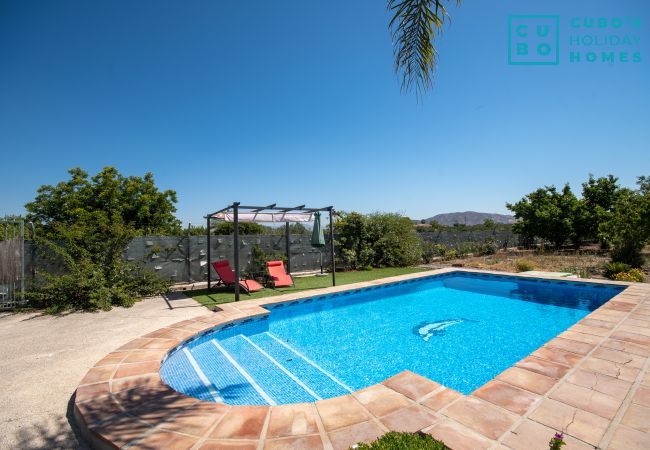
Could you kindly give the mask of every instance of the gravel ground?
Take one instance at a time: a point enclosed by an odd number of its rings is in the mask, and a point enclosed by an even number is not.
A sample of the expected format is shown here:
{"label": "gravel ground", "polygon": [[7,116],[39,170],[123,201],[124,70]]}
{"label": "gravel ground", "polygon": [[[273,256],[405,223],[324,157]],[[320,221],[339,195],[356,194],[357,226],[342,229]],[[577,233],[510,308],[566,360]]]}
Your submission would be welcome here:
{"label": "gravel ground", "polygon": [[87,448],[76,431],[72,411],[72,396],[77,385],[89,368],[106,354],[134,338],[170,324],[209,312],[195,301],[178,294],[166,300],[160,297],[143,300],[129,309],[117,308],[108,312],[86,313],[71,313],[66,315],[50,316],[36,313],[0,314],[0,449],[68,449]]}

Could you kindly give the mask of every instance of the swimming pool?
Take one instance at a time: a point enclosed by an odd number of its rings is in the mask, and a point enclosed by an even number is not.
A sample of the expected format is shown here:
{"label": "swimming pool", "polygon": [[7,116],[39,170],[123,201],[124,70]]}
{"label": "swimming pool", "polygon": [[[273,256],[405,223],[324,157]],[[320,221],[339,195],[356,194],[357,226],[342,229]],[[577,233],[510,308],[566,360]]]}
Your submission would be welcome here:
{"label": "swimming pool", "polygon": [[181,345],[166,358],[160,369],[162,380],[178,391],[205,400],[236,405],[271,405],[314,401],[348,393],[382,381],[404,370],[410,370],[467,395],[575,323],[624,289],[620,286],[525,278],[465,272],[453,272],[423,278],[266,306],[271,311],[268,316],[210,330]]}

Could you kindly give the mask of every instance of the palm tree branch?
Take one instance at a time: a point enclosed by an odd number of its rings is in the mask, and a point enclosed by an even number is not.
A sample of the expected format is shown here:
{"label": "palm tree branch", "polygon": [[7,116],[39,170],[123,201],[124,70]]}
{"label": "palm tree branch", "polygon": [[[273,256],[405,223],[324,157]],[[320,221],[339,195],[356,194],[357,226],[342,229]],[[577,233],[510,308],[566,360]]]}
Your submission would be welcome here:
{"label": "palm tree branch", "polygon": [[[389,23],[394,47],[395,71],[401,77],[402,91],[408,91],[414,88],[419,98],[431,86],[437,63],[438,54],[434,44],[436,37],[441,35],[443,26],[449,16],[443,2],[446,0],[388,0],[388,8],[393,14]],[[461,0],[455,0],[458,5]]]}

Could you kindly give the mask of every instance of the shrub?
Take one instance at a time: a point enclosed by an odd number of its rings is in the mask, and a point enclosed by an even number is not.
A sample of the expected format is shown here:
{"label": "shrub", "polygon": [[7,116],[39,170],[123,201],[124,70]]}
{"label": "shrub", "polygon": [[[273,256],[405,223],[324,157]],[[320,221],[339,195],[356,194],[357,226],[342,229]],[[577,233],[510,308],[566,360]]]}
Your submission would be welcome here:
{"label": "shrub", "polygon": [[444,252],[442,256],[444,260],[449,260],[457,258],[459,256],[457,250],[453,248],[447,248]]}
{"label": "shrub", "polygon": [[612,248],[611,256],[613,262],[622,262],[634,267],[639,267],[643,265],[644,259],[641,253],[645,245],[650,242],[650,179],[643,177],[638,177],[639,190],[620,189],[613,204],[612,210],[605,221],[599,227],[602,238],[608,241]]}
{"label": "shrub", "polygon": [[345,264],[354,269],[370,266],[377,267],[402,267],[420,263],[423,256],[423,245],[412,224],[411,220],[398,214],[388,213],[375,213],[368,215],[353,213],[341,213],[340,218],[335,225],[339,250]]}
{"label": "shrub", "polygon": [[[269,228],[254,222],[240,222],[238,225],[238,231],[240,235],[257,235],[272,234],[271,229]],[[234,234],[234,222],[219,222],[211,227],[211,234],[216,235],[230,235]],[[284,228],[281,229],[284,233]]]}
{"label": "shrub", "polygon": [[517,272],[522,272],[534,270],[534,265],[531,261],[523,259],[518,259],[520,260],[515,261],[515,267]]}
{"label": "shrub", "polygon": [[56,240],[41,238],[36,240],[38,252],[45,258],[53,260],[62,270],[58,273],[39,273],[37,281],[27,296],[32,306],[46,308],[53,313],[66,309],[109,310],[113,306],[129,307],[140,298],[163,293],[168,290],[171,281],[163,279],[141,264],[124,261],[123,255],[135,232],[132,227],[126,226],[117,218],[109,218],[102,215],[92,214],[73,224],[51,224],[50,235],[56,236]]}
{"label": "shrub", "polygon": [[374,260],[371,264],[377,267],[403,267],[418,264],[422,259],[422,242],[413,227],[410,219],[395,213],[374,213],[367,216],[367,228],[371,246],[374,252]]}
{"label": "shrub", "polygon": [[248,268],[249,272],[253,275],[257,275],[262,273],[266,273],[267,269],[266,264],[269,261],[278,260],[282,260],[286,265],[286,254],[274,252],[270,254],[268,254],[257,245],[254,245],[251,250],[251,254],[250,263]]}
{"label": "shrub", "polygon": [[498,248],[498,244],[494,238],[487,238],[484,243],[479,245],[477,251],[478,255],[491,255],[496,254]]}
{"label": "shrub", "polygon": [[623,242],[619,242],[613,245],[615,246],[611,251],[611,255],[612,261],[625,263],[633,267],[642,267],[644,263],[644,258],[641,252],[644,245],[638,245],[633,243]]}
{"label": "shrub", "polygon": [[367,221],[366,216],[356,212],[346,213],[341,212],[339,215],[339,220],[335,222],[335,229],[339,251],[345,265],[353,270],[368,265],[374,260],[374,250],[372,249],[368,233]]}
{"label": "shrub", "polygon": [[631,266],[625,263],[619,262],[611,262],[606,264],[605,263],[603,270],[603,274],[606,278],[613,279],[618,273],[630,271]]}
{"label": "shrub", "polygon": [[364,450],[449,450],[449,448],[443,443],[434,439],[431,435],[424,433],[388,432],[376,440],[369,444],[364,443],[360,443],[352,447],[353,449]]}
{"label": "shrub", "polygon": [[637,269],[631,269],[626,272],[620,272],[614,275],[612,279],[617,281],[638,282],[645,282],[645,276],[641,270]]}
{"label": "shrub", "polygon": [[456,258],[458,254],[457,250],[440,243],[432,244],[434,243],[423,241],[423,258],[426,263],[431,262],[435,258],[440,258],[443,260],[450,260]]}
{"label": "shrub", "polygon": [[435,244],[431,243],[432,242],[423,241],[422,246],[422,250],[423,260],[426,264],[432,262],[435,257],[439,256],[436,251]]}
{"label": "shrub", "polygon": [[[66,270],[64,274],[55,275],[46,273],[40,275],[38,283],[31,292],[26,294],[32,306],[46,308],[51,314],[68,309],[93,310],[109,310],[114,306],[130,307],[140,298],[165,293],[169,288],[170,282],[159,277],[156,273],[140,264],[123,261],[117,261],[113,267],[111,273],[107,273],[105,268],[86,258],[77,261],[67,257],[64,249],[59,248],[58,253],[65,262]],[[47,247],[51,248],[57,244],[52,244]]]}
{"label": "shrub", "polygon": [[456,249],[455,247],[456,255],[459,257],[464,257],[468,255],[469,253],[473,253],[476,252],[476,247],[474,243],[468,242],[461,242],[456,244]]}

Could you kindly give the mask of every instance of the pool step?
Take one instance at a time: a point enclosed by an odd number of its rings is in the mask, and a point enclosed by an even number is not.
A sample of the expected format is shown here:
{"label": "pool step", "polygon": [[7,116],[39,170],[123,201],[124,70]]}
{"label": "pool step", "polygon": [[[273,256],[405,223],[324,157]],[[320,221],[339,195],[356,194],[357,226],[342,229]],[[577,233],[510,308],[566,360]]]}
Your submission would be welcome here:
{"label": "pool step", "polygon": [[225,403],[232,404],[268,405],[269,403],[231,362],[225,354],[210,341],[209,341],[190,349],[191,353],[203,372],[223,399]]}
{"label": "pool step", "polygon": [[264,350],[246,336],[240,334],[218,341],[212,341],[213,345],[219,345],[231,358],[229,362],[241,372],[247,373],[249,377],[244,376],[247,380],[269,404],[296,403],[313,401],[319,399],[304,383]]}
{"label": "pool step", "polygon": [[[160,372],[162,379],[181,392],[206,401],[220,402],[224,400],[218,390],[205,374],[200,366],[198,372],[188,357],[189,349],[187,352],[183,351],[178,351],[172,354],[165,362],[162,366]],[[194,355],[189,355],[194,359]],[[206,384],[206,377],[208,380]]]}
{"label": "pool step", "polygon": [[257,350],[262,354],[277,367],[284,373],[288,376],[297,384],[312,396],[314,400],[321,400],[323,399],[308,386],[304,383],[286,367],[276,359],[252,341],[249,337],[242,335],[243,340],[244,339]]}
{"label": "pool step", "polygon": [[279,362],[307,385],[322,398],[328,398],[352,392],[351,388],[332,374],[313,361],[290,344],[280,338],[269,332],[252,335],[250,339]]}
{"label": "pool step", "polygon": [[201,391],[205,391],[203,396],[215,401],[224,401],[230,404],[256,404],[271,405],[289,403],[311,402],[351,392],[350,388],[316,363],[289,344],[271,333],[260,333],[249,336],[239,334],[220,340],[211,339],[184,353],[184,372],[198,384],[202,384]]}

